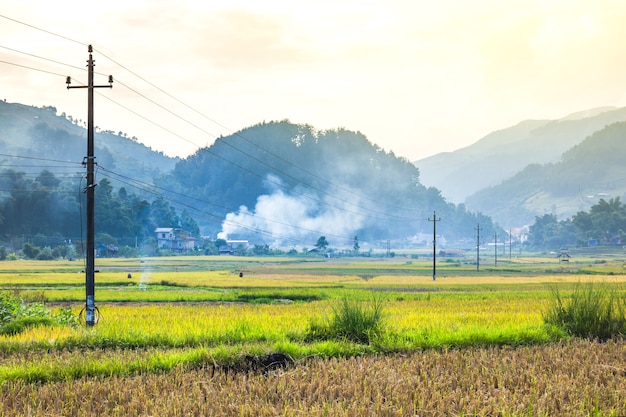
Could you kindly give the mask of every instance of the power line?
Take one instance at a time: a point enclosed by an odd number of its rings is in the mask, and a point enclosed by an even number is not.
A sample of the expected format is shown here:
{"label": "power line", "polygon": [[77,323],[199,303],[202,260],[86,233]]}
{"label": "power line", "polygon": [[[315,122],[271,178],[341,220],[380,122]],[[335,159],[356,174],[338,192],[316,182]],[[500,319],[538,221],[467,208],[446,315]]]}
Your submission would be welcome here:
{"label": "power line", "polygon": [[74,162],[65,160],[61,160],[45,158],[28,156],[9,154],[0,153],[0,156],[23,159],[35,160],[49,162],[56,162],[66,164],[72,164],[83,165],[79,162]]}
{"label": "power line", "polygon": [[42,60],[54,63],[60,65],[83,71],[87,70],[84,68],[68,64],[55,60],[26,52],[12,48],[0,45],[0,48],[32,57]]}
{"label": "power line", "polygon": [[26,23],[16,19],[14,19],[4,15],[0,15],[0,18],[3,18],[14,22],[31,28],[63,39],[80,45],[87,46],[87,44],[73,39],[53,32],[49,31],[33,25]]}
{"label": "power line", "polygon": [[67,77],[63,74],[57,73],[50,71],[45,70],[32,67],[25,65],[15,63],[7,61],[1,60],[0,59],[0,63],[2,63],[23,68],[36,71],[53,75],[63,77]]}

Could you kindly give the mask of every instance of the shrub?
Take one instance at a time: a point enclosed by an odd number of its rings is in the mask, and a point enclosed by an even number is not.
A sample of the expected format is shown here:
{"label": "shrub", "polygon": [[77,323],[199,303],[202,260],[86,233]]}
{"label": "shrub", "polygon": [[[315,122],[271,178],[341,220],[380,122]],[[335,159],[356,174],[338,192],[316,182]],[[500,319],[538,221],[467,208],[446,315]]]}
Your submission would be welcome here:
{"label": "shrub", "polygon": [[24,243],[23,248],[22,246],[22,251],[25,257],[29,259],[35,259],[39,254],[41,250],[39,247],[34,246],[29,243]]}
{"label": "shrub", "polygon": [[46,246],[40,251],[36,257],[37,260],[53,260],[55,257],[52,249],[48,246]]}
{"label": "shrub", "polygon": [[578,283],[570,297],[563,297],[556,286],[553,290],[553,301],[544,315],[545,324],[555,325],[561,328],[569,334],[573,336],[600,340],[604,341],[616,336],[626,336],[626,296],[622,293],[611,291],[606,285],[599,288],[594,287],[592,283],[585,285]]}
{"label": "shrub", "polygon": [[359,343],[365,343],[369,344],[373,338],[381,335],[384,326],[383,321],[384,316],[383,311],[383,304],[381,300],[374,300],[368,303],[361,301],[357,301],[344,299],[337,305],[332,308],[332,316],[325,322],[314,321],[310,323],[308,338],[319,339],[340,338]]}
{"label": "shrub", "polygon": [[72,313],[71,309],[61,309],[59,313],[53,315],[40,303],[26,304],[22,298],[7,292],[0,292],[0,335],[12,335],[20,333],[30,327],[44,325],[49,326],[54,324],[58,324],[76,327],[79,319]]}

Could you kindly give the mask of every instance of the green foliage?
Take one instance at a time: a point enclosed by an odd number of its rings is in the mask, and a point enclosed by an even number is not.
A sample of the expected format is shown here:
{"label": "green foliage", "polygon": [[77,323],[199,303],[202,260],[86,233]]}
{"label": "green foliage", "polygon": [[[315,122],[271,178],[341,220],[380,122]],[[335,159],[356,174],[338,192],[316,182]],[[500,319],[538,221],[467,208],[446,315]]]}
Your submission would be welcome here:
{"label": "green foliage", "polygon": [[358,343],[368,344],[381,335],[384,327],[384,321],[383,302],[379,299],[375,299],[371,302],[367,303],[359,300],[351,300],[344,298],[332,310],[332,316],[326,322],[312,321],[309,326],[308,338],[313,339],[343,339]]}
{"label": "green foliage", "polygon": [[38,260],[53,260],[55,257],[52,248],[48,246],[45,246],[39,253],[36,258]]}
{"label": "green foliage", "polygon": [[7,292],[0,292],[0,324],[6,323],[14,319],[18,312],[21,302],[19,298],[13,296]]}
{"label": "green foliage", "polygon": [[623,235],[623,231],[626,230],[626,205],[622,204],[619,197],[608,199],[608,201],[600,199],[598,203],[592,206],[589,212],[579,212],[571,219],[578,229],[582,240],[596,239],[605,244],[610,244],[621,241]]}
{"label": "green foliage", "polygon": [[46,326],[57,324],[75,327],[78,325],[78,318],[73,313],[71,309],[61,309],[54,315],[40,303],[32,303],[28,304],[21,298],[8,292],[0,292],[0,335],[13,335],[18,334],[30,327],[45,325]]}
{"label": "green foliage", "polygon": [[36,259],[39,254],[41,250],[39,247],[34,246],[29,243],[24,243],[23,247],[22,248],[22,252],[26,258],[31,259]]}
{"label": "green foliage", "polygon": [[613,337],[626,335],[626,294],[615,291],[611,291],[606,287],[597,288],[591,283],[585,285],[578,283],[570,297],[563,296],[558,289],[554,287],[552,304],[544,314],[544,321],[549,325],[555,325],[561,328],[571,335],[579,337],[606,340]]}

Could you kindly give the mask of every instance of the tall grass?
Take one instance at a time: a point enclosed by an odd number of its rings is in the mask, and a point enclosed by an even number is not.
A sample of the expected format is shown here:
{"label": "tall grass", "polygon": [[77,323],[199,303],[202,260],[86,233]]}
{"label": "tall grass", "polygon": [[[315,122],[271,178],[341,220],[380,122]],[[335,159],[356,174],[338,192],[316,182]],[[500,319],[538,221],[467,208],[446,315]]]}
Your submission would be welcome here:
{"label": "tall grass", "polygon": [[309,338],[336,339],[344,339],[358,343],[368,344],[375,338],[382,334],[384,327],[383,303],[381,299],[375,299],[371,302],[367,302],[360,300],[350,300],[345,298],[332,307],[332,314],[330,318],[325,321],[313,321],[310,323]]}
{"label": "tall grass", "polygon": [[573,336],[600,340],[604,341],[613,337],[626,335],[626,294],[610,289],[606,286],[596,286],[592,283],[583,284],[578,283],[570,297],[563,296],[557,287],[553,287],[553,300],[544,315],[544,320],[546,324],[558,326]]}

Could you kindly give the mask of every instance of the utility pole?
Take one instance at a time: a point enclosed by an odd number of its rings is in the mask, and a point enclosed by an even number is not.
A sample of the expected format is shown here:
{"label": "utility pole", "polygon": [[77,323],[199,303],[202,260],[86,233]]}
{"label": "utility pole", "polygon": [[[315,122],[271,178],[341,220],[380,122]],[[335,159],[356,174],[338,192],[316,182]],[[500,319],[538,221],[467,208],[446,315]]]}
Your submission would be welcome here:
{"label": "utility pole", "polygon": [[71,86],[71,79],[68,75],[66,82],[68,89],[77,88],[87,88],[88,92],[88,115],[87,138],[87,155],[83,162],[87,169],[87,182],[85,190],[86,194],[86,220],[87,224],[86,231],[87,236],[86,261],[86,289],[85,322],[87,326],[92,326],[96,324],[95,287],[95,228],[94,193],[96,185],[94,181],[94,167],[95,163],[94,148],[94,107],[93,102],[94,92],[94,88],[112,88],[113,79],[112,75],[109,75],[109,85],[94,85],[94,61],[92,57],[93,47],[89,44],[88,49],[89,57],[87,62],[88,72],[88,86]]}
{"label": "utility pole", "polygon": [[477,258],[476,264],[477,262],[477,269],[475,270],[479,271],[479,267],[480,263],[479,263],[480,239],[480,231],[481,229],[479,223],[475,229],[477,232],[477,244],[476,248],[477,256],[476,254]]}
{"label": "utility pole", "polygon": [[512,262],[512,230],[510,227],[509,232],[509,254],[510,262]]}
{"label": "utility pole", "polygon": [[441,221],[441,218],[437,219],[435,210],[434,212],[433,210],[433,218],[431,221],[430,217],[428,220],[433,222],[433,281],[436,281],[436,225],[437,221]]}
{"label": "utility pole", "polygon": [[497,232],[495,232],[494,235],[494,265],[497,266]]}

